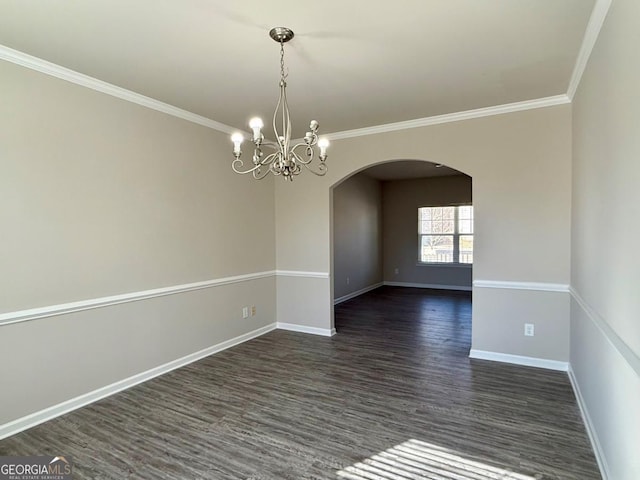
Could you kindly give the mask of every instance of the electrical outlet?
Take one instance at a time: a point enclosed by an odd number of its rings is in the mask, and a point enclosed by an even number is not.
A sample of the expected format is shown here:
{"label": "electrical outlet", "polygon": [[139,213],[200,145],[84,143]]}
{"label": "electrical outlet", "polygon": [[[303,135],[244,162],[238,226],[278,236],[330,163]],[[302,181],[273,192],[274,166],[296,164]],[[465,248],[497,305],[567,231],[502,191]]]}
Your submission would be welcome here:
{"label": "electrical outlet", "polygon": [[256,314],[256,306],[252,306],[251,309],[251,316],[255,316]]}
{"label": "electrical outlet", "polygon": [[395,268],[394,272],[396,276],[397,275],[399,274],[399,268]]}
{"label": "electrical outlet", "polygon": [[242,317],[245,319],[249,317],[249,307],[243,307],[242,312]]}
{"label": "electrical outlet", "polygon": [[524,327],[524,335],[527,336],[534,336],[534,324],[525,324]]}
{"label": "electrical outlet", "polygon": [[347,275],[346,280],[346,284],[349,285],[350,283],[350,279]]}

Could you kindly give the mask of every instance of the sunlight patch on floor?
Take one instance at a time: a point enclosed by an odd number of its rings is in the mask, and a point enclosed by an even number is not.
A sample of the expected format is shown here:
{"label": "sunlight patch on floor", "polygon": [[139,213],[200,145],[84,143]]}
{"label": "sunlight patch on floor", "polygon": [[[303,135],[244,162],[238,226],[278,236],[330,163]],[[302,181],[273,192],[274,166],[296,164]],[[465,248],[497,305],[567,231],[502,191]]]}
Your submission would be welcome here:
{"label": "sunlight patch on floor", "polygon": [[539,480],[539,475],[534,477],[516,473],[508,469],[504,469],[467,459],[453,453],[449,450],[418,440],[412,439],[393,447],[337,472],[338,477],[354,480],[521,480]]}

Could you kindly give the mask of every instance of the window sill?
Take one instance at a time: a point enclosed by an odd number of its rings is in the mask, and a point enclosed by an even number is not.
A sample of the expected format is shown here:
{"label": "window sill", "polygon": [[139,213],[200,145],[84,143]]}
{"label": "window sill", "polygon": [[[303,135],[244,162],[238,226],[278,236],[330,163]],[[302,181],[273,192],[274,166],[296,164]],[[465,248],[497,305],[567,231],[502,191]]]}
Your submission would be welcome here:
{"label": "window sill", "polygon": [[472,268],[474,264],[460,263],[428,263],[418,262],[417,261],[416,266],[421,267],[443,267],[464,268]]}

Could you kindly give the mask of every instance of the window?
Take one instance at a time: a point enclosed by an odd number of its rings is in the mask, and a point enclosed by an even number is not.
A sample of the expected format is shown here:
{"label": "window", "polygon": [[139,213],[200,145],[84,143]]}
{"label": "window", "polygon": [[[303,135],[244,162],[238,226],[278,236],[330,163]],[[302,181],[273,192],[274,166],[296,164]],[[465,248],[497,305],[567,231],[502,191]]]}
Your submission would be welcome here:
{"label": "window", "polygon": [[473,264],[473,205],[464,206],[422,207],[418,209],[419,258],[419,262],[428,263]]}

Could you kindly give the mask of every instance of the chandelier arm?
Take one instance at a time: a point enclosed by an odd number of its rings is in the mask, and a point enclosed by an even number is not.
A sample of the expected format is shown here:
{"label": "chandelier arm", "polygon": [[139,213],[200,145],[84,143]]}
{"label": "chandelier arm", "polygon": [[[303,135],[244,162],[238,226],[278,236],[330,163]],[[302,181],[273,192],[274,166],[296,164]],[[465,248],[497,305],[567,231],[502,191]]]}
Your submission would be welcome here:
{"label": "chandelier arm", "polygon": [[262,172],[258,169],[254,169],[253,174],[253,178],[259,180],[264,179],[270,173],[272,173],[269,168],[266,168],[264,172]]}
{"label": "chandelier arm", "polygon": [[260,168],[262,166],[260,165],[256,165],[253,167],[246,170],[239,170],[244,167],[244,163],[243,161],[239,159],[235,159],[232,163],[232,168],[234,172],[240,174],[244,175],[245,174],[251,173]]}
{"label": "chandelier arm", "polygon": [[290,144],[291,140],[291,129],[292,131],[290,116],[286,91],[286,83],[283,88],[283,123],[285,142],[285,151],[289,151]]}
{"label": "chandelier arm", "polygon": [[314,158],[314,151],[309,147],[307,151],[307,155],[309,156],[309,160],[305,160],[299,155],[292,150],[290,154],[295,157],[297,165],[302,165],[309,171],[314,174],[318,176],[323,176],[327,173],[327,168],[325,162],[321,160],[321,161],[317,168],[317,171],[313,168],[310,165]]}
{"label": "chandelier arm", "polygon": [[275,175],[280,175],[282,172],[284,167],[283,162],[283,156],[281,151],[277,151],[270,155],[273,157],[273,161],[270,162],[269,168],[271,172]]}
{"label": "chandelier arm", "polygon": [[[286,98],[286,86],[284,70],[284,43],[280,40],[280,71],[279,94],[278,102],[277,102],[273,117],[273,127],[276,139],[276,142],[278,142],[279,148],[282,149],[282,146],[280,144],[280,134],[277,127],[278,113],[282,107],[282,114],[284,117],[283,99]],[[283,122],[283,130],[284,128],[284,120]]]}
{"label": "chandelier arm", "polygon": [[318,142],[319,138],[317,134],[315,133],[311,133],[311,135],[309,143],[307,143],[306,139],[302,142],[300,142],[293,147],[294,149],[299,146],[315,146]]}
{"label": "chandelier arm", "polygon": [[[316,141],[309,144],[303,143],[298,143],[291,149],[291,153],[295,155],[298,160],[300,164],[310,164],[314,160],[315,156],[315,151],[312,147],[317,143],[317,139]],[[306,156],[309,158],[305,161],[300,155],[295,152],[298,147],[306,147]]]}
{"label": "chandelier arm", "polygon": [[258,166],[269,166],[272,164],[276,157],[278,152],[275,152],[268,155],[262,160],[259,162]]}
{"label": "chandelier arm", "polygon": [[283,148],[286,153],[288,147],[287,142],[288,133],[287,122],[287,116],[288,110],[286,92],[286,85],[282,85],[282,116],[281,120],[282,124],[282,137],[284,137]]}
{"label": "chandelier arm", "polygon": [[280,135],[277,127],[278,113],[280,109],[282,104],[283,94],[283,87],[281,82],[279,97],[274,113],[272,123],[276,140],[277,148],[281,148],[280,145]]}
{"label": "chandelier arm", "polygon": [[302,163],[302,164],[306,169],[312,173],[317,176],[324,176],[327,172],[327,167],[325,163],[321,161],[316,168],[317,168],[317,171],[311,166],[306,163]]}
{"label": "chandelier arm", "polygon": [[239,170],[244,167],[244,161],[239,158],[235,159],[232,163],[232,168],[236,173],[241,174],[246,174],[254,172],[260,169],[261,167],[266,166],[272,163],[276,156],[277,152],[273,152],[275,153],[270,154],[258,163],[252,167],[245,170]]}

